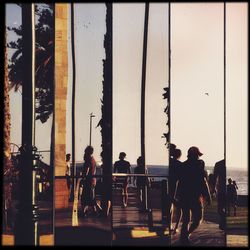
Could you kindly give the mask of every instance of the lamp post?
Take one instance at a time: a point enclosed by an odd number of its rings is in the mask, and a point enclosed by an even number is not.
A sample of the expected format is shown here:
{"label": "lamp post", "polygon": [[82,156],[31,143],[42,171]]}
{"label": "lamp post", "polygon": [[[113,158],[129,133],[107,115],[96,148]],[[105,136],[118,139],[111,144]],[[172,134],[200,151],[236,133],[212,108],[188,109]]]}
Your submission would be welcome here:
{"label": "lamp post", "polygon": [[91,113],[90,116],[90,137],[89,144],[91,147],[91,143],[92,129],[92,118],[96,116],[92,114],[94,113]]}

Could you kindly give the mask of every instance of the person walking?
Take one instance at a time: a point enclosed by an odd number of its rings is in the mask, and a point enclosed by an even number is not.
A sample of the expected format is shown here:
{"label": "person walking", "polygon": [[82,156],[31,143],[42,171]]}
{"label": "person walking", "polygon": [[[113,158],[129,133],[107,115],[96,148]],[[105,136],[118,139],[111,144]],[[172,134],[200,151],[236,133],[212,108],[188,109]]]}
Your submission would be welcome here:
{"label": "person walking", "polygon": [[[131,166],[129,162],[125,160],[126,154],[125,152],[120,152],[119,156],[119,160],[114,163],[114,173],[120,173],[127,174],[131,174]],[[130,182],[130,178],[126,177],[119,177],[115,178],[116,181],[122,183],[122,207],[127,207],[128,201],[128,183]]]}
{"label": "person walking", "polygon": [[[176,200],[178,200],[178,195],[177,184],[179,180],[180,176],[180,173],[182,169],[182,162],[179,160],[182,154],[181,150],[177,148],[176,148],[173,153],[173,158],[170,158],[169,173],[169,192],[171,205],[170,206],[170,227],[174,234],[178,232],[178,227],[182,216],[182,212],[181,208]],[[176,222],[174,228],[172,228],[174,214],[176,217]]]}
{"label": "person walking", "polygon": [[[205,170],[205,164],[203,160],[198,158],[203,155],[200,151],[198,147],[193,146],[189,148],[187,157],[188,159],[183,163],[182,170],[180,174],[178,185],[178,201],[182,209],[183,215],[183,220],[180,237],[180,241],[182,245],[190,245],[190,236],[198,227],[202,221],[203,217],[203,205],[201,197],[207,201],[208,205],[212,204],[211,203],[211,197],[207,181],[205,177],[204,168]],[[189,226],[190,220],[190,212],[192,215],[192,222]]]}
{"label": "person walking", "polygon": [[72,186],[72,182],[71,178],[72,170],[70,162],[71,158],[71,154],[67,153],[69,154],[66,154],[66,170],[65,174],[67,183],[67,186],[69,194],[69,201],[72,201],[72,195],[71,191],[72,192],[71,188]]}
{"label": "person walking", "polygon": [[86,216],[88,211],[92,207],[94,214],[98,215],[98,212],[102,210],[102,209],[98,203],[97,204],[95,193],[96,182],[96,178],[92,176],[96,174],[96,162],[93,156],[92,157],[94,150],[92,146],[87,146],[84,152],[84,157],[83,174],[83,192],[81,198],[81,200],[83,208],[83,216]]}
{"label": "person walking", "polygon": [[230,216],[230,207],[232,206],[234,210],[234,216],[236,216],[237,202],[237,191],[236,187],[233,183],[232,179],[230,178],[228,179],[227,192],[227,206],[228,216]]}
{"label": "person walking", "polygon": [[226,224],[226,170],[225,161],[223,158],[223,160],[216,162],[214,168],[214,188],[216,193],[217,201],[217,209],[219,217],[219,227],[221,230],[225,230]]}
{"label": "person walking", "polygon": [[[146,185],[148,186],[150,182],[148,177],[138,176],[134,176],[133,182],[134,184],[134,186],[136,186],[138,191],[141,208],[140,209],[142,212],[143,208],[143,190]],[[144,169],[142,161],[142,157],[140,155],[137,160],[137,165],[134,170],[134,174],[144,174]],[[147,173],[147,168],[146,170],[146,175]]]}

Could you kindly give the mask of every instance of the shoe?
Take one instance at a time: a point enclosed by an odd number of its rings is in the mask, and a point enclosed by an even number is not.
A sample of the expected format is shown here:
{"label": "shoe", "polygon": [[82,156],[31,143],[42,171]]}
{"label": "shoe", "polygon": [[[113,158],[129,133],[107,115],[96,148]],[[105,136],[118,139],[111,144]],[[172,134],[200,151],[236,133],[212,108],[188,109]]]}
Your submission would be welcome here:
{"label": "shoe", "polygon": [[123,203],[122,207],[125,208],[127,207],[127,204],[125,203]]}

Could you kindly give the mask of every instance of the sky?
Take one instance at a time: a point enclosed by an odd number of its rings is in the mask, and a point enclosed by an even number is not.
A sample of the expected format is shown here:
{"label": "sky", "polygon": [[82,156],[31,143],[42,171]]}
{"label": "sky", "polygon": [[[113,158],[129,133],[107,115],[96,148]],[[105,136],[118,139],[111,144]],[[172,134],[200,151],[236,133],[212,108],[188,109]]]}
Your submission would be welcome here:
{"label": "sky", "polygon": [[[171,142],[175,143],[182,151],[182,162],[186,159],[187,150],[191,146],[198,146],[203,154],[202,158],[208,166],[214,166],[215,162],[223,158],[224,153],[223,80],[223,3],[171,3],[171,10]],[[140,154],[140,93],[144,13],[144,4],[119,3],[113,5],[113,161],[118,159],[119,152],[123,151],[127,152],[127,159],[133,165]],[[89,144],[89,115],[92,111],[95,116],[93,121],[92,144],[95,150],[94,155],[96,159],[100,161],[101,143],[100,128],[95,128],[101,117],[102,79],[102,59],[106,57],[103,45],[103,39],[106,31],[105,22],[105,4],[75,4],[76,79],[76,161],[82,161],[84,148]],[[226,126],[226,162],[228,167],[247,169],[248,165],[247,144],[247,103],[248,99],[247,48],[247,3],[227,3],[227,47]],[[163,89],[168,83],[168,3],[150,3],[146,89],[146,118],[145,122],[146,164],[151,165],[168,165],[168,154],[162,134],[167,131],[166,123],[167,119],[164,110],[167,101],[162,99]],[[21,93],[11,93],[11,104],[12,126],[11,137],[13,142],[20,144],[21,138]],[[71,152],[71,89],[72,83],[70,25],[69,26],[69,82],[67,106],[67,140],[66,151]],[[37,122],[37,145],[40,150],[49,149],[50,140],[43,140],[44,136],[50,137],[51,120],[44,124]],[[21,9],[15,5],[8,3],[6,19],[7,25],[18,25],[21,21]],[[9,34],[7,39],[13,39],[13,34]]]}

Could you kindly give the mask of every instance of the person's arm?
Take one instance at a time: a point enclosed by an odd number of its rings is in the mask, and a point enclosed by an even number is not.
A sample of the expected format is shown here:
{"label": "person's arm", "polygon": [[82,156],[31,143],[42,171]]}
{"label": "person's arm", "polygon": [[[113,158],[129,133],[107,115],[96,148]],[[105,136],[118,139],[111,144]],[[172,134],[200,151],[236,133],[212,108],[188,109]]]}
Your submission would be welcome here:
{"label": "person's arm", "polygon": [[202,166],[202,171],[203,179],[202,177],[203,187],[202,194],[207,201],[208,205],[210,205],[212,201],[212,200],[209,187],[208,184],[205,174],[205,162],[203,161],[201,162]]}
{"label": "person's arm", "polygon": [[205,177],[203,177],[203,194],[202,194],[205,198],[207,201],[208,205],[211,205],[212,201],[212,200],[209,188],[207,181]]}
{"label": "person's arm", "polygon": [[[128,174],[131,174],[131,166],[129,162],[128,163]],[[132,178],[133,177],[129,176],[129,183],[132,183]]]}
{"label": "person's arm", "polygon": [[[136,182],[137,176],[134,176],[133,179],[133,185],[136,186]],[[135,167],[134,172],[134,174],[137,174],[137,169]]]}
{"label": "person's arm", "polygon": [[[116,173],[117,169],[117,165],[115,161],[114,166],[114,173]],[[114,181],[116,181],[116,176],[113,176],[112,179]]]}

